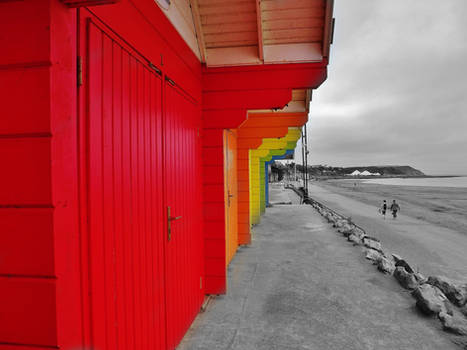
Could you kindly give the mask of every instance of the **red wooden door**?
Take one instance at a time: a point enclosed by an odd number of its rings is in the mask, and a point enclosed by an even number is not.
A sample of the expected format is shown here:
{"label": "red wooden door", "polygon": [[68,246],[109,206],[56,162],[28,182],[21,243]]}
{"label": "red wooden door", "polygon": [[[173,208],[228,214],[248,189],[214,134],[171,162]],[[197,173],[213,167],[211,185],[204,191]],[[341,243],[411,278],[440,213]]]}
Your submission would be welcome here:
{"label": "red wooden door", "polygon": [[[81,49],[84,65],[84,85],[80,90],[81,190],[82,206],[82,250],[83,316],[86,332],[83,346],[103,350],[145,350],[174,349],[199,311],[204,295],[202,276],[204,272],[203,257],[200,145],[199,127],[201,123],[199,106],[169,79],[163,79],[159,71],[91,15],[83,10],[81,20]],[[179,220],[170,221],[171,235],[169,240],[168,209],[170,205],[172,216],[182,216]]]}
{"label": "red wooden door", "polygon": [[224,187],[225,209],[226,252],[226,267],[228,265],[236,253],[238,245],[238,219],[237,215],[238,211],[238,199],[237,176],[237,134],[236,130],[225,129],[224,132]]}
{"label": "red wooden door", "polygon": [[82,241],[83,285],[90,293],[83,293],[85,308],[90,311],[85,320],[88,325],[87,346],[97,349],[166,349],[165,268],[164,254],[165,238],[164,231],[162,125],[162,79],[145,61],[129,48],[124,47],[111,33],[105,32],[89,18],[85,24],[87,48],[86,63],[87,72],[85,81],[87,94],[84,98],[84,119],[82,123],[83,163],[85,178],[82,195],[87,202]]}
{"label": "red wooden door", "polygon": [[[167,284],[166,290],[167,310],[167,333],[168,349],[174,349],[199,311],[203,296],[202,236],[201,225],[201,190],[199,128],[199,112],[194,102],[177,87],[166,81],[165,90],[164,131],[164,160],[167,214],[169,220],[168,207],[173,220],[167,222],[166,278]],[[169,226],[171,231],[169,236]]]}

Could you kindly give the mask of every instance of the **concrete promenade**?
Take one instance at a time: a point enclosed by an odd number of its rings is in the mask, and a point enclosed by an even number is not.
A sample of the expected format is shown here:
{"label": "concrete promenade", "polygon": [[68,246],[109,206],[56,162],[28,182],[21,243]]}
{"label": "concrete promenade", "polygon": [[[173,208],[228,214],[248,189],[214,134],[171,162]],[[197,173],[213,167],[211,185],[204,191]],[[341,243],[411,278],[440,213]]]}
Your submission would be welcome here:
{"label": "concrete promenade", "polygon": [[[253,242],[250,246],[240,248],[229,268],[228,294],[217,297],[210,303],[206,311],[199,316],[177,350],[233,350],[314,349],[319,350],[362,349],[438,349],[459,349],[441,329],[441,325],[437,320],[423,317],[415,310],[413,298],[398,285],[394,279],[378,272],[375,267],[366,261],[359,247],[354,247],[324,221],[322,217],[309,205],[277,205],[268,209],[260,224],[254,228]],[[282,202],[291,193],[278,187],[271,187],[271,202]]]}

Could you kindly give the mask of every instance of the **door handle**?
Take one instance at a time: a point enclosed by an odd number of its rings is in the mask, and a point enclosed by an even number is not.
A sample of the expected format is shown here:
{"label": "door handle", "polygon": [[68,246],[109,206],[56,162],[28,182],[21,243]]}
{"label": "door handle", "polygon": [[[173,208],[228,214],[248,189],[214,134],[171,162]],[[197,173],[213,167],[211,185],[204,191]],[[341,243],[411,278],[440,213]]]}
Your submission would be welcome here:
{"label": "door handle", "polygon": [[167,233],[168,241],[172,240],[171,239],[171,222],[177,220],[181,219],[183,217],[181,216],[172,217],[171,214],[171,208],[169,205],[167,208]]}

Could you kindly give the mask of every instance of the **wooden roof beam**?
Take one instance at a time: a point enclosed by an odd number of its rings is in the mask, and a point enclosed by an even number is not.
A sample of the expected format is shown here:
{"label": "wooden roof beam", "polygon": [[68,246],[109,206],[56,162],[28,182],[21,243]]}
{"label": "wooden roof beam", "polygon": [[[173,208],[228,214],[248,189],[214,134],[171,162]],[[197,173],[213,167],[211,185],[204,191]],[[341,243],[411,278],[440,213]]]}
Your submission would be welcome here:
{"label": "wooden roof beam", "polygon": [[333,38],[334,24],[333,14],[334,0],[326,0],[326,3],[324,23],[323,43],[322,50],[323,50],[322,54],[325,58],[329,57],[330,47]]}
{"label": "wooden roof beam", "polygon": [[306,90],[305,107],[307,112],[309,112],[311,100],[312,100],[312,89],[308,89]]}
{"label": "wooden roof beam", "polygon": [[201,62],[206,63],[207,58],[206,47],[204,39],[204,35],[202,29],[201,18],[199,10],[198,0],[189,0],[195,27],[196,35],[199,49],[200,53]]}
{"label": "wooden roof beam", "polygon": [[258,50],[259,58],[262,62],[264,60],[263,45],[263,34],[262,25],[261,4],[261,0],[256,0],[256,12],[257,22],[258,42]]}

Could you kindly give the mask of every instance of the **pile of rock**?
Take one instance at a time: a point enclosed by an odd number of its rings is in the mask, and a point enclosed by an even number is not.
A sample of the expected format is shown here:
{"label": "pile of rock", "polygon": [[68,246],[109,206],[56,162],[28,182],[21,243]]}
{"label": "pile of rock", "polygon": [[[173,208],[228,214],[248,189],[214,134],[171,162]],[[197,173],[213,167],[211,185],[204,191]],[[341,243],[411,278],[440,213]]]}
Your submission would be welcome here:
{"label": "pile of rock", "polygon": [[442,276],[431,276],[427,278],[410,266],[406,260],[395,254],[390,255],[384,252],[380,240],[367,235],[364,230],[356,226],[351,219],[346,218],[312,199],[311,204],[325,219],[351,242],[355,245],[363,247],[366,259],[370,260],[383,273],[393,276],[403,288],[412,291],[411,295],[416,299],[416,305],[424,314],[437,316],[446,331],[463,336],[467,336],[467,283],[456,282]]}

